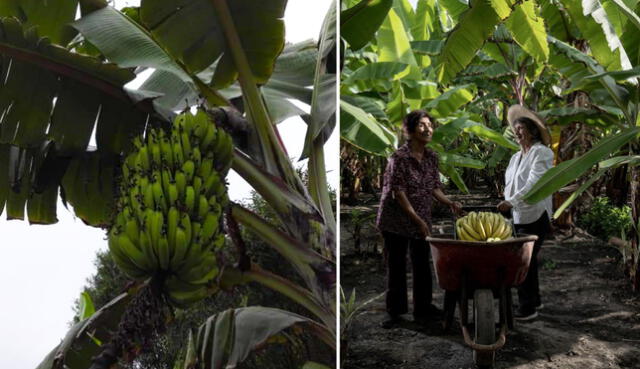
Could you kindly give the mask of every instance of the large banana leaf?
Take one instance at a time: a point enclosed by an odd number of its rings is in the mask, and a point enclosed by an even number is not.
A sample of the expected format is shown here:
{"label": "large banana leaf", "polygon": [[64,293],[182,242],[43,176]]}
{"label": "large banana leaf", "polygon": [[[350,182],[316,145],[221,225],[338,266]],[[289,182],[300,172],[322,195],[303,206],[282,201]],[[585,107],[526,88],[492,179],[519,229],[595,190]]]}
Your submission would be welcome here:
{"label": "large banana leaf", "polygon": [[[8,200],[8,219],[24,219],[24,205],[26,200],[30,222],[48,224],[56,221],[56,208],[58,187],[68,165],[69,158],[85,155],[91,135],[95,131],[98,154],[113,162],[113,158],[127,152],[130,148],[130,137],[143,131],[150,115],[150,123],[166,122],[169,117],[156,111],[151,100],[144,93],[136,95],[127,92],[123,86],[135,77],[131,71],[119,68],[111,64],[105,64],[97,59],[73,53],[39,38],[34,29],[24,32],[22,24],[13,18],[5,18],[0,23],[0,53],[2,64],[0,71],[4,84],[0,92],[0,110],[3,116],[0,125],[0,141],[28,149],[28,165],[23,165],[19,178],[24,178],[16,188],[16,192],[0,195],[0,204]],[[102,214],[100,223],[96,224],[80,209],[75,213],[86,222],[93,225],[103,225],[110,216],[110,212]],[[77,196],[74,190],[66,189],[65,193],[73,204]],[[86,187],[82,190],[91,198],[105,193],[91,193]],[[46,185],[32,185],[37,179],[44,179]],[[6,171],[0,174],[0,181],[7,182]],[[46,176],[40,174],[41,167],[47,170]],[[19,167],[16,163],[9,161],[9,167]],[[85,168],[93,173],[100,168]]]}
{"label": "large banana leaf", "polygon": [[108,343],[112,335],[117,329],[121,317],[124,312],[126,307],[137,292],[139,287],[136,287],[120,295],[105,305],[97,311],[89,318],[81,321],[72,326],[65,337],[60,344],[49,353],[36,369],[79,368],[87,368],[91,367],[93,357],[99,354],[102,348],[99,344]]}
{"label": "large banana leaf", "polygon": [[415,11],[415,21],[411,31],[414,40],[424,40],[433,39],[431,36],[439,35],[438,19],[436,7],[436,1],[432,0],[417,0]]}
{"label": "large banana leaf", "polygon": [[[609,4],[614,4],[619,11],[627,18],[629,22],[635,26],[640,31],[640,16],[629,7],[624,1],[620,0],[611,0],[606,2]],[[638,1],[634,1],[630,3],[638,5]]]}
{"label": "large banana leaf", "polygon": [[486,163],[480,160],[474,159],[466,156],[443,152],[439,152],[439,156],[441,163],[452,166],[472,168],[475,169],[483,169],[486,167]]}
{"label": "large banana leaf", "polygon": [[382,100],[359,95],[353,96],[341,94],[340,98],[350,104],[359,107],[367,113],[371,114],[377,121],[389,121],[384,111],[384,103]]}
{"label": "large banana leaf", "polygon": [[481,49],[485,41],[493,32],[499,21],[498,16],[487,0],[474,0],[470,2],[472,8],[464,12],[460,17],[460,21],[453,31],[448,36],[440,57],[440,63],[438,67],[438,79],[443,83],[447,83],[453,79],[458,73],[467,67],[467,66],[475,56],[478,50]]}
{"label": "large banana leaf", "polygon": [[594,174],[590,175],[587,181],[586,181],[574,192],[570,196],[554,213],[553,217],[558,218],[567,208],[571,206],[576,199],[597,180],[608,171],[611,169],[616,168],[622,165],[628,164],[632,166],[640,164],[640,156],[619,156],[603,161],[599,163],[599,170]]}
{"label": "large banana leaf", "polygon": [[411,111],[422,107],[422,101],[419,99],[412,99],[408,96],[405,93],[403,85],[400,81],[394,81],[390,92],[387,98],[386,115],[393,126],[400,126],[406,114]]}
{"label": "large banana leaf", "polygon": [[546,62],[549,56],[549,47],[547,41],[547,35],[543,19],[538,13],[534,0],[527,0],[516,6],[506,21],[505,24],[516,42],[530,55],[538,62]]}
{"label": "large banana leaf", "polygon": [[467,2],[456,0],[444,0],[440,2],[442,7],[447,11],[449,16],[455,20],[458,20],[461,14],[463,14],[468,8]]}
{"label": "large banana leaf", "polygon": [[283,331],[296,325],[304,325],[317,333],[326,340],[327,334],[318,324],[302,316],[280,309],[261,307],[245,307],[247,308],[230,309],[209,317],[205,323],[199,327],[195,341],[195,350],[199,361],[204,369],[215,368],[235,368],[240,363],[247,358],[250,352],[268,343],[270,339]]}
{"label": "large banana leaf", "polygon": [[546,172],[525,196],[523,200],[532,204],[540,201],[581,176],[594,165],[601,161],[609,155],[616,152],[620,147],[637,138],[640,133],[640,127],[633,127],[601,140],[590,150],[582,156],[563,162]]}
{"label": "large banana leaf", "polygon": [[460,108],[472,100],[475,95],[474,86],[468,85],[459,85],[445,92],[428,103],[426,107],[432,111],[436,117],[446,117]]}
{"label": "large banana leaf", "polygon": [[341,108],[340,117],[340,121],[341,139],[342,139],[363,150],[376,155],[387,156],[391,153],[397,144],[397,139],[394,134],[359,107],[350,104],[343,100],[340,104]]}
{"label": "large banana leaf", "polygon": [[83,155],[74,156],[62,180],[63,200],[72,205],[76,214],[80,214],[82,219],[86,224],[101,227],[108,227],[115,212],[115,205],[120,168],[117,157],[111,156],[103,156],[96,152],[88,152]]}
{"label": "large banana leaf", "polygon": [[[605,69],[592,58],[569,45],[548,35],[549,42],[555,46],[557,50],[576,62],[578,62],[584,65],[594,74],[601,74],[605,73]],[[624,88],[616,84],[614,79],[608,75],[604,75],[599,81],[608,92],[618,108],[622,110],[629,121],[631,120],[627,110],[628,107],[626,102],[628,93]]]}
{"label": "large banana leaf", "polygon": [[434,56],[440,54],[444,45],[444,41],[438,40],[427,40],[425,41],[411,41],[411,45],[414,52],[415,53],[430,55]]}
{"label": "large banana leaf", "polygon": [[584,3],[579,0],[564,0],[563,4],[581,33],[583,38],[588,40],[592,55],[606,70],[614,70],[627,69],[631,68],[628,58],[607,18],[606,14],[597,0],[585,0]]}
{"label": "large banana leaf", "polygon": [[511,150],[518,150],[519,146],[499,133],[480,123],[475,122],[464,116],[453,121],[438,127],[434,132],[433,141],[444,144],[450,142],[454,139],[459,136],[461,131],[471,133],[486,141],[491,142]]}
{"label": "large banana leaf", "polygon": [[357,83],[359,81],[371,82],[376,81],[393,81],[401,79],[406,75],[409,65],[397,62],[377,62],[375,63],[368,63],[357,69],[341,82],[344,84],[349,85]]}
{"label": "large banana leaf", "polygon": [[538,2],[541,8],[541,15],[546,25],[546,28],[549,34],[558,39],[566,42],[572,38],[579,38],[578,33],[570,18],[554,0],[539,0]]}
{"label": "large banana leaf", "polygon": [[393,2],[392,0],[361,0],[358,4],[341,12],[340,18],[341,26],[341,37],[345,39],[352,50],[358,50],[365,46],[373,37],[386,17]]}
{"label": "large banana leaf", "polygon": [[75,19],[78,0],[50,0],[46,1],[38,0],[4,0],[0,2],[0,17],[16,17],[23,23],[26,29],[33,27],[37,27],[37,31],[40,36],[46,37],[53,43],[65,46],[75,36],[76,31],[67,24]]}
{"label": "large banana leaf", "polygon": [[377,37],[378,51],[379,57],[378,61],[383,62],[398,62],[417,67],[417,63],[410,44],[410,36],[407,32],[401,19],[396,13],[394,9],[391,9],[379,30]]}
{"label": "large banana leaf", "polygon": [[635,7],[635,11],[633,11],[623,4],[618,0],[611,0],[629,20],[624,24],[620,39],[630,59],[632,65],[636,66],[640,65],[640,15],[640,2]]}
{"label": "large banana leaf", "polygon": [[[307,104],[311,104],[312,90],[308,87],[313,84],[313,72],[318,53],[317,47],[313,41],[309,40],[294,44],[288,44],[276,60],[274,71],[267,83],[260,88],[273,123],[279,123],[290,117],[304,114],[304,111],[291,102],[290,99],[295,99]],[[140,87],[141,90],[153,91],[162,94],[162,97],[153,102],[169,110],[182,110],[197,103],[199,99],[196,88],[192,83],[183,81],[174,74],[161,70],[156,70],[151,75]],[[243,95],[238,83],[219,92],[227,99],[234,99]],[[213,75],[213,68],[209,68],[197,75],[205,82],[210,81]]]}
{"label": "large banana leaf", "polygon": [[516,6],[517,1],[509,0],[490,0],[490,4],[502,21],[507,18],[508,18]]}
{"label": "large banana leaf", "polygon": [[[319,39],[319,53],[315,67],[315,74],[313,84],[313,90],[310,113],[310,119],[305,138],[305,144],[300,158],[303,159],[310,156],[313,144],[318,140],[317,145],[324,146],[324,144],[329,138],[335,125],[336,99],[336,71],[329,71],[327,66],[331,58],[335,58],[336,38],[336,18],[335,3],[332,3],[325,17]],[[326,189],[326,183],[322,185]]]}
{"label": "large banana leaf", "polygon": [[441,163],[439,167],[440,172],[441,172],[446,176],[450,178],[458,188],[461,192],[468,194],[469,192],[468,188],[464,182],[461,175],[456,169],[456,168],[449,164]]}
{"label": "large banana leaf", "polygon": [[[218,60],[212,83],[218,88],[225,87],[236,81],[238,74],[232,54],[232,49],[238,47],[244,50],[252,73],[257,83],[265,84],[272,72],[275,59],[284,47],[284,26],[283,17],[287,0],[265,0],[257,2],[252,0],[240,0],[226,1],[230,14],[220,14],[214,10],[213,0],[141,0],[140,17],[143,24],[173,57],[177,58],[192,72],[199,72]],[[240,41],[240,45],[231,45],[225,41],[222,24],[223,17],[231,17]]]}
{"label": "large banana leaf", "polygon": [[147,67],[172,73],[184,81],[191,81],[190,75],[172,57],[160,43],[153,38],[151,34],[144,29],[136,22],[114,8],[107,6],[87,15],[74,22],[73,26],[77,29],[110,60],[124,68],[135,67]]}

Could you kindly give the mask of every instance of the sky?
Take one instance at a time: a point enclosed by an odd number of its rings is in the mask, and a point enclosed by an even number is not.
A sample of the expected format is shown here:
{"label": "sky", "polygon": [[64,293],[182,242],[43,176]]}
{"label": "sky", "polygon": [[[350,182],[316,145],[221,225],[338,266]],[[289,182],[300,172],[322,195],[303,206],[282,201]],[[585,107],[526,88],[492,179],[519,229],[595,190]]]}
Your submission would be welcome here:
{"label": "sky", "polygon": [[[65,335],[73,318],[73,304],[80,294],[88,278],[95,273],[95,251],[107,249],[104,230],[87,226],[59,203],[57,224],[48,226],[30,225],[25,221],[6,221],[6,213],[0,215],[0,302],[0,368],[23,369],[34,369]],[[311,39],[317,40],[324,16],[329,8],[331,0],[289,0],[285,14],[286,40],[293,43]],[[288,152],[297,166],[306,165],[306,161],[298,162],[297,158],[303,149],[306,125],[300,118],[293,118],[281,123],[278,127]],[[338,133],[334,133],[325,146],[325,157],[330,187],[337,188],[339,171],[338,144]],[[230,197],[237,201],[248,197],[250,188],[237,174],[231,173],[228,178],[230,182]],[[136,5],[138,1],[116,0],[116,7]]]}

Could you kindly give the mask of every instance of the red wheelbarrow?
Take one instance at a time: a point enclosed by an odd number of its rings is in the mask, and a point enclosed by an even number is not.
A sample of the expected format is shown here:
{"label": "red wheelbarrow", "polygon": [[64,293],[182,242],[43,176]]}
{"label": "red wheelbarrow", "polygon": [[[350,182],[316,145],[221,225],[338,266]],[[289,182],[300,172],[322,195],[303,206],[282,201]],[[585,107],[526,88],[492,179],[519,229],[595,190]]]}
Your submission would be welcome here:
{"label": "red wheelbarrow", "polygon": [[[474,350],[474,360],[477,366],[483,368],[492,368],[495,357],[495,352],[505,344],[507,329],[513,329],[512,299],[510,288],[523,282],[527,273],[536,236],[526,235],[518,235],[518,237],[496,242],[480,242],[456,240],[452,236],[441,238],[427,237],[431,250],[435,272],[439,286],[445,290],[445,317],[444,330],[450,328],[454,316],[456,300],[459,304],[462,331],[465,342]],[[468,309],[469,299],[473,299],[474,340],[469,332]],[[494,299],[498,299],[499,313],[499,332],[496,340],[496,324],[494,316]]]}

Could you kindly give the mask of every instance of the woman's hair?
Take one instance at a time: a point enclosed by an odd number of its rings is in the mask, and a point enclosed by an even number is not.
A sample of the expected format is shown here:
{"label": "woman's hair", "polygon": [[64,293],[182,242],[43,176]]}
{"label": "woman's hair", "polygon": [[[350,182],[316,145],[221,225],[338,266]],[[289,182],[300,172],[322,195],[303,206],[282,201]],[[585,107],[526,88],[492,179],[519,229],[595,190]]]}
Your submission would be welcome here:
{"label": "woman's hair", "polygon": [[424,110],[414,110],[407,114],[403,120],[403,125],[405,129],[406,129],[408,133],[413,133],[418,125],[421,119],[425,117],[429,118],[432,128],[435,129],[436,127],[436,123],[435,119]]}
{"label": "woman's hair", "polygon": [[527,117],[519,117],[514,120],[513,124],[514,128],[516,124],[522,124],[530,134],[532,137],[533,142],[541,142],[542,140],[541,134],[540,130],[535,122],[531,119]]}

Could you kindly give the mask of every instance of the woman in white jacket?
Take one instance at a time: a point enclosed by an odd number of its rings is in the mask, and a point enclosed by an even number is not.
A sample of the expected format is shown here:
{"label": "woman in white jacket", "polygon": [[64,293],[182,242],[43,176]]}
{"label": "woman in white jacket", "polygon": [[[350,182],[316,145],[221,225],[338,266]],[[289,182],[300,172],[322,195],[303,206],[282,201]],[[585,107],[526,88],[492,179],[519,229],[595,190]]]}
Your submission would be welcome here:
{"label": "woman in white jacket", "polygon": [[508,112],[508,119],[521,150],[515,153],[511,158],[505,174],[505,200],[496,205],[501,212],[512,211],[516,232],[537,235],[538,239],[535,243],[529,270],[525,280],[518,288],[519,306],[514,313],[514,318],[518,320],[531,320],[538,316],[537,310],[542,307],[539,290],[538,269],[538,262],[537,257],[546,235],[549,231],[552,212],[552,201],[550,196],[539,202],[534,204],[525,203],[522,199],[544,173],[552,167],[554,155],[549,146],[551,139],[543,120],[538,116],[520,105],[513,105]]}

